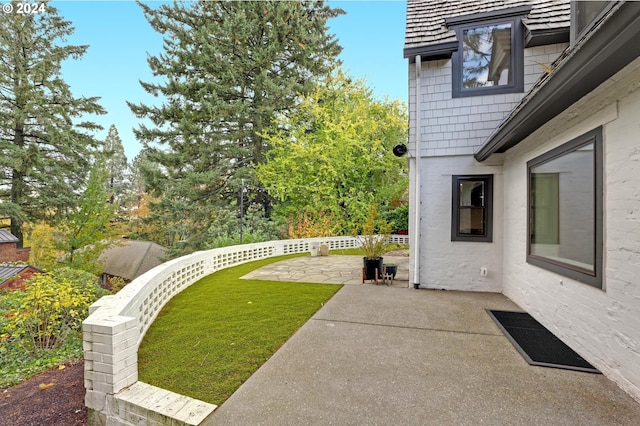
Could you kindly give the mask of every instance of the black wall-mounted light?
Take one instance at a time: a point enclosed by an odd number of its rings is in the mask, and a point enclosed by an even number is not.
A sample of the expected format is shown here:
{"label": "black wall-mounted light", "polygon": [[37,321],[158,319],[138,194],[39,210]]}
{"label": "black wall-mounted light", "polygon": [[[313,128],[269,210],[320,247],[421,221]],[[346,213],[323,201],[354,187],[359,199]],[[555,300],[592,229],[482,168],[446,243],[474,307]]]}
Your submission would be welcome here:
{"label": "black wall-mounted light", "polygon": [[406,154],[408,149],[407,150],[407,146],[403,143],[398,143],[393,147],[392,151],[395,156],[400,157]]}

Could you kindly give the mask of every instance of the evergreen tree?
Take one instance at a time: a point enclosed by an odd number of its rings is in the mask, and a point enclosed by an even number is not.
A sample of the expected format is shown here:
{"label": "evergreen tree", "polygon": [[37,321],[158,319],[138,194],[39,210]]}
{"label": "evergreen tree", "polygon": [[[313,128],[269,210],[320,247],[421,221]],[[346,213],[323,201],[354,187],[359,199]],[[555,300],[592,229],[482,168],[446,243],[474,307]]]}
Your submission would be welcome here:
{"label": "evergreen tree", "polygon": [[[333,36],[327,33],[327,20],[340,14],[342,10],[329,8],[320,1],[226,1],[203,1],[196,3],[180,3],[159,6],[156,10],[140,3],[148,21],[155,30],[164,34],[164,53],[148,59],[153,74],[164,78],[160,83],[141,83],[146,91],[164,100],[159,106],[129,104],[137,117],[150,119],[155,127],[140,126],[135,134],[142,142],[149,159],[162,167],[154,169],[147,183],[161,201],[154,209],[174,235],[187,242],[184,252],[203,247],[213,208],[227,205],[238,196],[242,178],[254,188],[256,183],[251,171],[252,166],[263,161],[267,145],[260,132],[278,115],[285,114],[295,107],[299,95],[310,91],[315,77],[326,74],[334,65],[341,49]],[[257,191],[252,195],[253,201],[267,203],[261,199],[263,192]]]}
{"label": "evergreen tree", "polygon": [[153,163],[147,158],[146,151],[141,151],[130,163],[129,185],[126,197],[124,201],[126,208],[127,215],[128,231],[131,238],[135,239],[152,241],[164,246],[168,246],[171,239],[167,234],[166,225],[162,222],[153,218],[150,207],[153,204],[157,204],[157,200],[148,193],[145,183],[145,173],[149,174],[148,179],[152,179],[152,175],[161,174],[157,168],[157,163]]}
{"label": "evergreen tree", "polygon": [[110,193],[109,201],[112,203],[119,201],[124,197],[128,180],[127,178],[128,172],[128,165],[122,142],[115,125],[111,125],[104,143],[103,149],[106,160],[106,170],[108,175],[107,180],[107,187]]}
{"label": "evergreen tree", "polygon": [[55,8],[47,4],[46,13],[30,14],[0,13],[0,202],[2,209],[11,219],[11,232],[23,242],[23,222],[61,213],[78,204],[76,191],[83,187],[91,159],[98,145],[91,133],[100,127],[90,122],[73,123],[87,113],[104,113],[96,98],[74,97],[61,75],[61,63],[68,59],[79,59],[85,52],[88,46],[67,45],[64,40],[73,32],[72,24],[58,15]]}

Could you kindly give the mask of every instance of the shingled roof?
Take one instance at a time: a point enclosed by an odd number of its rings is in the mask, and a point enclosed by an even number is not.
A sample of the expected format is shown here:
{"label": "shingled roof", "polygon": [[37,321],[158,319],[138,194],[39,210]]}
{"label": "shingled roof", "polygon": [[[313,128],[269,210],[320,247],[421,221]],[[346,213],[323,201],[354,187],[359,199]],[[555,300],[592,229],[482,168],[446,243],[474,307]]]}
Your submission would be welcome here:
{"label": "shingled roof", "polygon": [[544,0],[407,0],[407,10],[405,40],[405,57],[410,57],[418,48],[456,42],[456,36],[454,31],[446,26],[444,19],[490,12],[517,7],[530,6],[531,10],[523,20],[528,46],[536,44],[536,37],[544,37],[550,33],[566,33],[567,42],[570,25],[570,1]]}
{"label": "shingled roof", "polygon": [[18,238],[8,231],[4,230],[5,229],[0,229],[0,244],[7,243],[16,243],[20,240]]}
{"label": "shingled roof", "polygon": [[104,264],[104,272],[113,276],[118,276],[131,281],[156,266],[161,264],[163,259],[166,255],[166,249],[159,245],[152,242],[131,240],[126,241],[121,244],[110,248],[101,254],[99,260]]}
{"label": "shingled roof", "polygon": [[[18,276],[27,271],[34,273],[43,273],[43,271],[30,265],[25,264],[21,265],[5,264],[0,264],[0,288],[6,288],[5,283],[13,278]],[[30,278],[32,274],[25,274],[24,279]]]}
{"label": "shingled roof", "polygon": [[0,264],[0,283],[2,283],[8,279],[16,275],[28,267],[25,265],[16,266]]}

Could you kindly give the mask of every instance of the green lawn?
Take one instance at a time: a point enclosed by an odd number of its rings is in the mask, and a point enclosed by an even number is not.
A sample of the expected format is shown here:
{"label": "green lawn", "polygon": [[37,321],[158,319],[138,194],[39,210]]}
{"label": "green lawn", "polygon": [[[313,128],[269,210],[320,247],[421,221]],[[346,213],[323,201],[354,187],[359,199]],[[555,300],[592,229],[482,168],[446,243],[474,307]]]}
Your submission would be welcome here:
{"label": "green lawn", "polygon": [[220,405],[326,302],[340,289],[340,285],[296,283],[256,280],[239,280],[241,276],[266,264],[301,255],[292,255],[252,262],[223,270],[202,279],[169,301],[146,334],[138,352],[139,377],[141,381],[214,404]]}

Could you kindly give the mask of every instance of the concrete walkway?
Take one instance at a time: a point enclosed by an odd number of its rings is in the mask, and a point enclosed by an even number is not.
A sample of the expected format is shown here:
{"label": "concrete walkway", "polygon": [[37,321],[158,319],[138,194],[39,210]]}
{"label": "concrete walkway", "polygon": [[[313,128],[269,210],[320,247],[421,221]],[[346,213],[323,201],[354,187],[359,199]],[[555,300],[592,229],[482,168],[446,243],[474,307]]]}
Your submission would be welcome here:
{"label": "concrete walkway", "polygon": [[[583,425],[640,425],[640,405],[602,375],[529,366],[489,318],[484,309],[520,310],[501,294],[422,290],[360,283],[346,285],[322,308],[266,363],[205,421],[205,425]],[[289,260],[275,269],[288,269],[288,275],[302,281],[302,271],[309,276],[323,275],[312,269],[310,263],[321,261],[308,257]],[[333,266],[326,274],[343,269],[337,265],[338,257],[329,256]],[[282,272],[271,276],[260,271],[264,278],[281,279]],[[342,266],[353,260],[343,259]]]}

